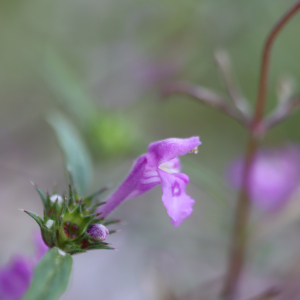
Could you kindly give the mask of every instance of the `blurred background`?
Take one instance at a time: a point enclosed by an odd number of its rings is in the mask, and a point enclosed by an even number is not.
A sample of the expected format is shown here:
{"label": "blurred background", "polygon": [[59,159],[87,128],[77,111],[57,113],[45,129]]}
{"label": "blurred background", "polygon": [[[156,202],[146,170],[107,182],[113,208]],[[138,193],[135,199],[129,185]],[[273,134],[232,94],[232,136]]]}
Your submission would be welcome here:
{"label": "blurred background", "polygon": [[[229,53],[235,78],[245,96],[253,105],[257,90],[260,56],[264,40],[270,28],[294,1],[290,0],[221,0],[123,0],[73,1],[0,0],[0,196],[0,264],[4,264],[16,253],[33,254],[32,236],[37,227],[33,220],[17,209],[26,209],[42,215],[42,204],[30,181],[36,183],[41,189],[51,191],[55,182],[59,193],[66,191],[66,186],[63,156],[52,128],[59,128],[58,113],[63,115],[83,139],[91,159],[91,183],[88,190],[92,192],[105,185],[117,186],[129,171],[133,158],[145,152],[150,142],[171,137],[185,137],[199,135],[202,142],[197,155],[188,155],[182,158],[183,171],[189,175],[188,193],[196,200],[193,214],[178,228],[173,228],[162,203],[160,187],[124,204],[113,213],[113,217],[123,219],[125,224],[115,226],[122,231],[107,239],[118,251],[96,251],[74,257],[74,268],[69,289],[60,299],[110,299],[135,300],[214,299],[225,271],[236,193],[228,187],[224,178],[228,164],[244,152],[247,133],[239,124],[225,116],[184,96],[161,97],[161,89],[167,84],[180,79],[199,84],[226,94],[214,57],[214,50],[221,48]],[[284,285],[287,278],[300,276],[300,204],[297,190],[290,202],[295,206],[279,215],[269,216],[254,208],[252,219],[253,231],[249,248],[248,263],[241,289],[242,299],[248,299],[270,286]],[[272,57],[268,111],[276,106],[276,86],[279,78],[287,75],[293,77],[297,86],[300,76],[300,49],[299,36],[300,16],[296,16],[278,37]],[[279,147],[287,143],[300,143],[300,119],[297,113],[269,133],[263,144],[269,147]]]}

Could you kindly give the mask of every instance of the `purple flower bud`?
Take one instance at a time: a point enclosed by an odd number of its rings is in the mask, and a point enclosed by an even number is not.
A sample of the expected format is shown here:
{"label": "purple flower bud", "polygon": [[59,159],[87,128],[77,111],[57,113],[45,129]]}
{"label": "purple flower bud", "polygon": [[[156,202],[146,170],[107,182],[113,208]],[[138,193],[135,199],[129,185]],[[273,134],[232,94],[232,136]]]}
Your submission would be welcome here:
{"label": "purple flower bud", "polygon": [[108,235],[109,233],[108,229],[103,225],[101,224],[95,224],[91,225],[87,232],[90,234],[92,240],[99,241],[104,241]]}
{"label": "purple flower bud", "polygon": [[[297,146],[287,146],[280,149],[265,149],[258,152],[254,160],[248,183],[250,196],[252,202],[263,210],[271,212],[279,210],[287,201],[300,183],[300,148]],[[235,189],[240,189],[243,167],[244,163],[241,157],[231,163],[227,173],[229,184]]]}

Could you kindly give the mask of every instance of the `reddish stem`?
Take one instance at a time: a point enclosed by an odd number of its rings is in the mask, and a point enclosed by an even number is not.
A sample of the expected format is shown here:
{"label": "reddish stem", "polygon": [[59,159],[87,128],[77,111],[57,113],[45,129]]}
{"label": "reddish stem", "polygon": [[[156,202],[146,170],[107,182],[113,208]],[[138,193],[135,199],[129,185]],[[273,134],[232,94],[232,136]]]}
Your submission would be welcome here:
{"label": "reddish stem", "polygon": [[256,128],[257,124],[258,126],[263,117],[267,98],[266,98],[268,82],[268,76],[270,57],[272,47],[276,38],[278,34],[281,30],[292,17],[297,13],[300,8],[300,1],[297,1],[281,18],[275,25],[269,34],[265,43],[262,59],[261,66],[259,83],[259,87],[257,99],[255,112],[253,120],[253,128]]}
{"label": "reddish stem", "polygon": [[245,166],[243,171],[242,186],[239,196],[238,201],[235,220],[228,267],[222,294],[222,299],[230,300],[234,298],[237,288],[238,283],[245,261],[245,254],[247,246],[247,226],[251,208],[249,194],[249,178],[255,155],[259,145],[259,142],[257,138],[257,130],[259,130],[264,114],[266,101],[269,65],[271,51],[275,40],[278,34],[284,26],[300,8],[300,1],[297,1],[275,25],[268,36],[264,47],[261,65],[259,85],[257,100],[251,128],[250,129],[250,134],[245,157]]}

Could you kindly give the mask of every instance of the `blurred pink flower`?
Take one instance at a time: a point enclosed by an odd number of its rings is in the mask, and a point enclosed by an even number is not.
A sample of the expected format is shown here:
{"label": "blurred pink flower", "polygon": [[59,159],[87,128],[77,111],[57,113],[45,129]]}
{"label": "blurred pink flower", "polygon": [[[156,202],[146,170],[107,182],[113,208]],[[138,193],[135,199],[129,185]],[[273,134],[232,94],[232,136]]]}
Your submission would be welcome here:
{"label": "blurred pink flower", "polygon": [[34,235],[35,253],[35,257],[37,260],[38,261],[42,258],[49,248],[48,247],[43,240],[42,236],[40,231],[37,231]]}
{"label": "blurred pink flower", "polygon": [[14,256],[9,263],[0,269],[0,300],[17,300],[21,298],[27,290],[29,288],[33,274],[34,266],[33,261],[23,256]]}
{"label": "blurred pink flower", "polygon": [[198,145],[200,145],[199,137],[192,137],[185,139],[172,138],[152,143],[149,145],[147,153],[142,155],[136,159],[128,176],[116,191],[106,200],[106,204],[100,206],[98,212],[100,212],[102,217],[106,216],[121,203],[125,200],[133,198],[148,191],[160,183],[163,193],[162,200],[171,219],[172,224],[176,227],[180,225],[182,221],[192,213],[192,207],[195,201],[185,193],[185,188],[190,178],[186,174],[180,173],[180,161],[178,157],[192,151],[196,151]]}
{"label": "blurred pink flower", "polygon": [[[297,146],[292,146],[291,145],[278,149],[264,149],[258,152],[255,158],[251,173],[249,179],[249,183],[250,195],[252,202],[263,210],[271,212],[279,210],[285,204],[297,187],[300,181],[300,148]],[[227,176],[229,183],[233,188],[238,190],[241,185],[242,171],[244,163],[242,158],[239,158],[233,161],[228,169]]]}
{"label": "blurred pink flower", "polygon": [[0,267],[0,300],[16,300],[21,299],[28,289],[30,285],[33,275],[35,266],[39,261],[48,249],[48,248],[43,241],[40,232],[34,234],[34,241],[36,249],[35,257],[28,257],[21,255],[16,255],[12,257],[9,263],[4,266]]}

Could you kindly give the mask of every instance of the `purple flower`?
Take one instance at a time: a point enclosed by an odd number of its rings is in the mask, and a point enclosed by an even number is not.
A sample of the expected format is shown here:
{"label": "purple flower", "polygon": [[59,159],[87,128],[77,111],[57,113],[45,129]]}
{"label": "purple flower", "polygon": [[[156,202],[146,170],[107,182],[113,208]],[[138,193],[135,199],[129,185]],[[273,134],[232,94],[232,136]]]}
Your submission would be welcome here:
{"label": "purple flower", "polygon": [[35,259],[39,262],[41,258],[42,258],[49,248],[48,247],[45,243],[43,239],[40,231],[37,231],[34,235],[35,253]]}
{"label": "purple flower", "polygon": [[43,240],[39,231],[34,234],[34,242],[36,247],[36,251],[35,256],[31,258],[19,255],[14,256],[8,264],[0,268],[0,300],[16,300],[21,299],[28,289],[30,285],[33,275],[35,266],[39,261],[48,249]]}
{"label": "purple flower", "polygon": [[[262,150],[256,155],[250,176],[249,177],[249,191],[252,202],[263,210],[271,212],[279,210],[287,201],[295,190],[299,183],[300,177],[300,148],[295,146],[288,146],[280,149],[266,149]],[[244,165],[241,157],[232,163],[229,168],[227,174],[231,186],[236,189],[239,189],[241,185],[242,170]]]}
{"label": "purple flower", "polygon": [[21,298],[27,290],[29,288],[33,274],[34,265],[32,261],[25,257],[21,256],[14,256],[8,264],[0,269],[0,299],[7,300],[17,300]]}
{"label": "purple flower", "polygon": [[163,194],[162,199],[164,204],[171,219],[172,224],[176,227],[180,225],[182,221],[192,213],[192,207],[195,201],[185,193],[185,187],[189,180],[188,176],[180,172],[180,163],[178,156],[184,155],[189,152],[197,152],[197,146],[201,144],[198,136],[185,139],[172,138],[152,143],[149,145],[147,153],[142,155],[136,159],[128,176],[116,191],[107,199],[105,204],[100,207],[98,211],[102,213],[101,217],[105,217],[122,202],[140,195],[148,191],[157,185],[161,184]]}

